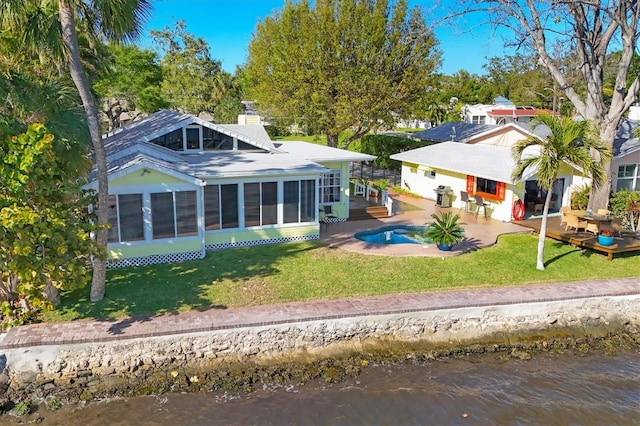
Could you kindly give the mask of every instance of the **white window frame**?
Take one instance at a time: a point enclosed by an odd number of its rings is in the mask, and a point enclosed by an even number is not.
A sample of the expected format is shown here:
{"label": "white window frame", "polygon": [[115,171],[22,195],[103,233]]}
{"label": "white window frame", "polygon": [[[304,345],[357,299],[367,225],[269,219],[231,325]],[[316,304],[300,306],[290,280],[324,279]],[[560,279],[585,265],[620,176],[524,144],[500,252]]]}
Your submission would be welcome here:
{"label": "white window frame", "polygon": [[[342,202],[342,169],[332,169],[320,175],[319,185],[318,183],[319,191],[320,205],[333,204],[338,204]],[[337,194],[337,199],[329,200],[325,199],[325,190],[329,188],[337,188],[337,192],[332,190],[332,194]],[[325,183],[328,179],[331,183],[329,185],[325,185]],[[339,182],[336,184],[335,182]]]}

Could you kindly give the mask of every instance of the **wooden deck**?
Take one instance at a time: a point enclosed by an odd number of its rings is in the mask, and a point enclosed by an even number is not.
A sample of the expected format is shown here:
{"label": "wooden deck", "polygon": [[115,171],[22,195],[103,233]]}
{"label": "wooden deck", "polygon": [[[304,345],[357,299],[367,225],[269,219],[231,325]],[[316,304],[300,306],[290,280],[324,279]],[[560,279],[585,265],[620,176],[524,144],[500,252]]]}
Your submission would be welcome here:
{"label": "wooden deck", "polygon": [[[627,252],[640,252],[640,239],[635,235],[629,233],[614,237],[614,244],[610,246],[602,246],[597,243],[597,237],[590,232],[582,231],[577,232],[572,229],[565,231],[565,227],[560,225],[560,216],[550,216],[547,221],[546,237],[566,242],[574,246],[588,248],[599,252],[606,253],[609,260],[613,259],[614,255]],[[541,218],[528,219],[514,223],[530,228],[536,233],[540,232]]]}

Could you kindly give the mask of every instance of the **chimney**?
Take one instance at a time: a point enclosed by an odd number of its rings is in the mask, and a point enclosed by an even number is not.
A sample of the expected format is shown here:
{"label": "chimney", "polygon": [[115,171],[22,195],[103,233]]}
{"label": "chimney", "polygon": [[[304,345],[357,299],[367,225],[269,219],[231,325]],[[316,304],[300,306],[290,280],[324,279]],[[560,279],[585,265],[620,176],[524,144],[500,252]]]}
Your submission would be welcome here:
{"label": "chimney", "polygon": [[640,121],[640,107],[639,103],[634,105],[630,106],[628,116],[629,120]]}

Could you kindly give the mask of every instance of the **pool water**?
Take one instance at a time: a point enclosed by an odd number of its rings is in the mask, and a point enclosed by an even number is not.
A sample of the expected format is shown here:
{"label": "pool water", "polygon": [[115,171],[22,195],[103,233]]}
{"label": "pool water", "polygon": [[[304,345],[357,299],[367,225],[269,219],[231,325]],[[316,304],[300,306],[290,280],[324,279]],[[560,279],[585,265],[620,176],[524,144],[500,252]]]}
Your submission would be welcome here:
{"label": "pool water", "polygon": [[362,241],[373,244],[433,244],[433,242],[426,237],[425,233],[428,227],[426,226],[417,226],[393,225],[366,231],[357,232],[354,237]]}

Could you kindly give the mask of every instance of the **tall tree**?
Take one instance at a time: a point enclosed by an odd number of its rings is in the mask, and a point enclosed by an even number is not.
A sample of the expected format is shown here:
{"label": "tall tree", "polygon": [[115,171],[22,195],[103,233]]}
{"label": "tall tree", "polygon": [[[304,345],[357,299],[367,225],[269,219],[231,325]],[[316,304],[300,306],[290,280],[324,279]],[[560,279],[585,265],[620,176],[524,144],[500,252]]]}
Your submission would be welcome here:
{"label": "tall tree", "polygon": [[229,87],[229,75],[221,70],[221,62],[212,58],[209,45],[204,39],[195,37],[187,31],[185,21],[177,21],[173,29],[168,27],[161,31],[155,30],[151,32],[151,36],[160,49],[162,58],[163,80],[162,87],[163,95],[170,103],[170,108],[196,115],[202,112],[213,114],[216,106],[224,96]]}
{"label": "tall tree", "polygon": [[[547,114],[540,114],[534,120],[535,126],[543,125],[550,129],[550,134],[544,139],[534,135],[516,143],[513,148],[513,155],[518,164],[513,172],[513,181],[522,181],[524,174],[529,170],[536,170],[539,187],[547,193],[544,204],[539,237],[536,267],[540,270],[544,270],[544,247],[548,212],[551,201],[553,185],[558,176],[562,164],[567,163],[580,167],[585,175],[591,177],[593,186],[599,186],[606,182],[606,177],[604,164],[611,159],[611,149],[601,141],[593,124],[587,120],[575,120],[569,117],[557,117]],[[594,160],[591,152],[598,152],[598,160]]]}
{"label": "tall tree", "polygon": [[153,51],[141,49],[133,45],[109,44],[108,49],[111,60],[106,69],[93,85],[93,89],[97,93],[101,107],[101,111],[105,114],[109,123],[109,130],[120,127],[123,114],[127,114],[133,120],[145,113],[152,113],[168,106],[168,102],[162,97],[161,86],[163,80],[162,71],[157,54]]}
{"label": "tall tree", "polygon": [[[544,2],[532,0],[463,0],[468,6],[467,12],[484,12],[492,25],[505,28],[513,34],[512,45],[530,47],[538,57],[539,62],[547,69],[564,95],[573,105],[577,113],[596,124],[603,141],[611,148],[618,127],[626,111],[637,100],[640,89],[640,77],[636,68],[630,76],[632,60],[637,51],[639,33],[640,5],[638,0],[569,0]],[[589,205],[592,209],[604,207],[608,204],[611,178],[610,161],[605,164],[606,183],[592,190]],[[586,90],[582,92],[576,88],[575,81],[567,77],[575,70],[565,67],[558,54],[558,47],[564,53],[571,52],[577,55],[576,69]],[[613,49],[620,49],[621,54],[617,59],[613,90],[610,96],[606,96],[604,72]]]}
{"label": "tall tree", "polygon": [[249,96],[258,102],[258,110],[276,110],[280,117],[294,121],[303,126],[315,128],[326,134],[328,146],[337,147],[341,132],[348,129],[353,133],[343,140],[343,146],[382,125],[393,126],[395,115],[410,116],[407,112],[416,102],[426,95],[432,73],[440,64],[440,52],[436,49],[437,41],[418,8],[408,10],[407,0],[315,0],[313,8],[308,0],[297,2],[287,0],[282,10],[259,23],[249,46],[247,72]]}
{"label": "tall tree", "polygon": [[[127,41],[137,36],[143,21],[149,14],[151,6],[149,0],[121,0],[117,1],[101,0],[5,0],[5,5],[0,10],[0,24],[3,31],[21,41],[24,48],[38,51],[45,54],[60,55],[66,59],[71,77],[79,93],[87,119],[87,123],[93,147],[92,157],[97,169],[98,191],[97,220],[96,240],[99,247],[106,248],[108,224],[108,182],[106,156],[102,140],[98,110],[83,68],[76,24],[78,23],[83,32],[83,37],[97,42],[103,38],[115,41]],[[106,270],[106,259],[102,256],[96,256],[93,265],[93,275],[90,296],[91,301],[103,300],[105,290]]]}

